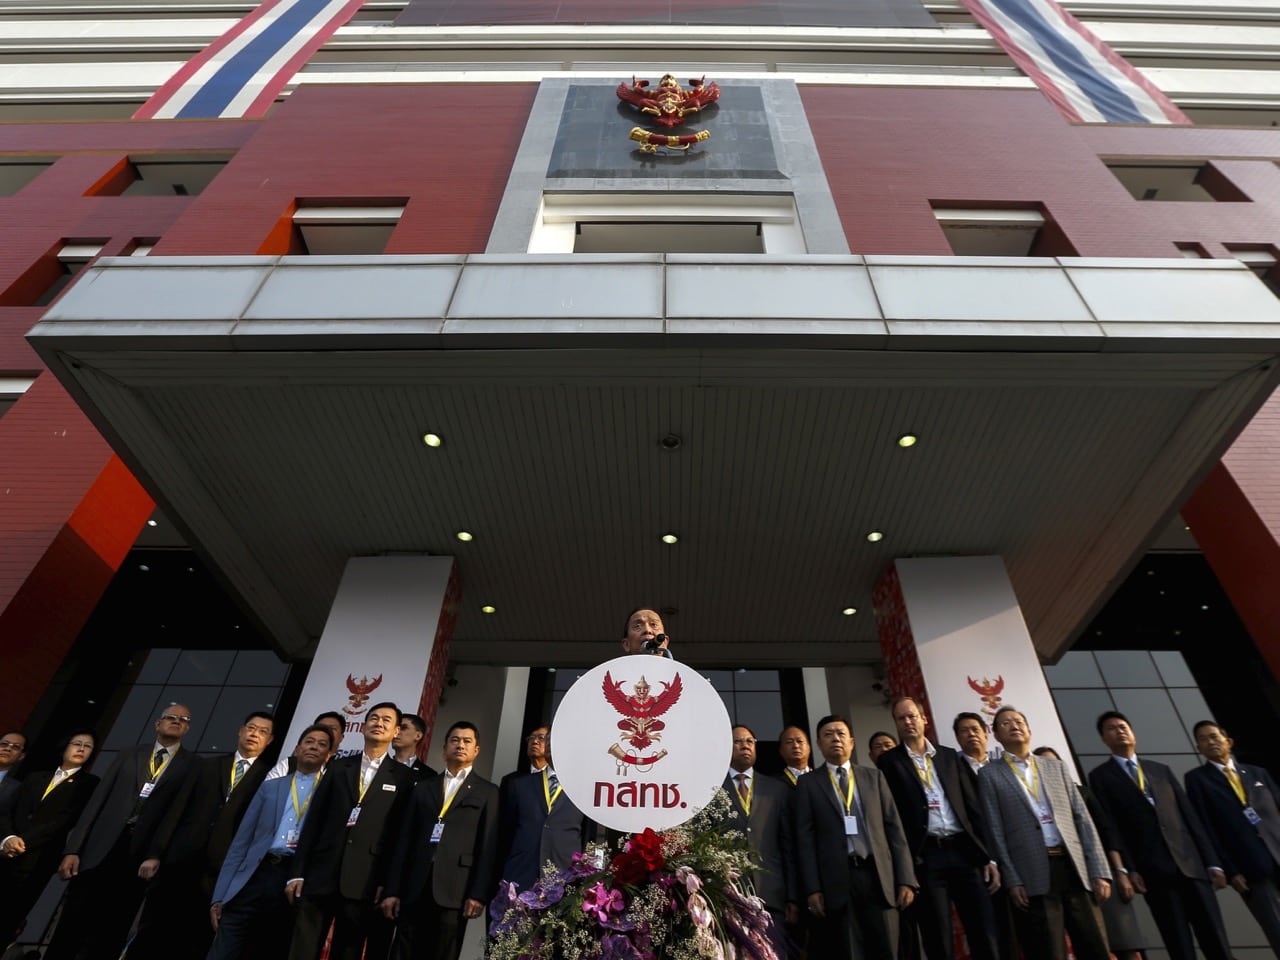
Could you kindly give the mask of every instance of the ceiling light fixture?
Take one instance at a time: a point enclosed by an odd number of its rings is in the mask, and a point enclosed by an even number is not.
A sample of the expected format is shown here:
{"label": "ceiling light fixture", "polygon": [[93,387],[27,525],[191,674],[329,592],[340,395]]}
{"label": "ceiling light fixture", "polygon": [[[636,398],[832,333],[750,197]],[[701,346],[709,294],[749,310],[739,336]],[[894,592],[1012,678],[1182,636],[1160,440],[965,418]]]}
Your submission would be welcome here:
{"label": "ceiling light fixture", "polygon": [[432,448],[437,448],[441,446],[443,441],[441,437],[434,433],[425,433],[422,439],[425,445]]}
{"label": "ceiling light fixture", "polygon": [[900,436],[897,440],[897,445],[902,448],[909,448],[917,444],[918,438],[915,434],[907,433]]}
{"label": "ceiling light fixture", "polygon": [[491,614],[496,613],[496,607],[490,604],[486,604],[481,607],[481,612],[487,614]]}
{"label": "ceiling light fixture", "polygon": [[664,544],[671,545],[678,543],[679,537],[674,533],[666,533],[661,536],[661,539]]}
{"label": "ceiling light fixture", "polygon": [[456,532],[456,538],[462,542],[470,542],[474,539],[472,533],[464,530]]}
{"label": "ceiling light fixture", "polygon": [[866,539],[868,542],[875,543],[881,541],[884,537],[884,533],[878,530],[873,530],[866,535]]}
{"label": "ceiling light fixture", "polygon": [[147,522],[147,526],[151,527],[155,527],[158,525],[156,519],[149,519]]}
{"label": "ceiling light fixture", "polygon": [[857,607],[847,607],[842,609],[841,613],[846,616],[851,616],[857,613]]}

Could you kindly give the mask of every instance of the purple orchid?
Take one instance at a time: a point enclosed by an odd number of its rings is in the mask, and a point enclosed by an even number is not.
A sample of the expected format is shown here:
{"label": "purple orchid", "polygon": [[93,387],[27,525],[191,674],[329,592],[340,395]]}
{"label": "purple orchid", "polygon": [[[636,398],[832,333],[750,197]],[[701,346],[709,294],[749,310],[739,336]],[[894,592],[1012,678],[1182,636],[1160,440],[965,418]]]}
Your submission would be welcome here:
{"label": "purple orchid", "polygon": [[621,912],[626,904],[621,892],[615,889],[606,888],[602,883],[597,883],[594,887],[588,888],[584,893],[582,908],[584,913],[594,916],[597,921],[602,923],[610,919],[609,914]]}
{"label": "purple orchid", "polygon": [[518,901],[530,910],[544,910],[557,903],[561,900],[564,894],[564,885],[558,876],[537,883],[530,889],[519,894]]}

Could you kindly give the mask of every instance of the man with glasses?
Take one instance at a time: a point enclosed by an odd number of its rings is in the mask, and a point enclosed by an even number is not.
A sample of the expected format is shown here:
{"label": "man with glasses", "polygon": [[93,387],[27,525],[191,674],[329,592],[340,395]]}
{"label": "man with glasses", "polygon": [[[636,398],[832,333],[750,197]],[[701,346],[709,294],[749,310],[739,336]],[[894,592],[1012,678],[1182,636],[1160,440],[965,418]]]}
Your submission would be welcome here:
{"label": "man with glasses", "polygon": [[733,747],[729,772],[723,786],[731,801],[731,811],[727,824],[729,828],[742,832],[760,860],[763,869],[752,872],[751,879],[755,892],[774,916],[775,922],[796,922],[799,916],[798,895],[793,882],[790,859],[783,854],[791,849],[791,790],[772,778],[759,775],[755,769],[757,740],[752,730],[744,724],[736,724],[732,729]]}
{"label": "man with glasses", "polygon": [[504,775],[499,783],[501,806],[505,808],[515,781],[529,775],[540,775],[549,762],[549,726],[543,722],[528,731],[524,741],[525,749],[525,758],[515,770]]}
{"label": "man with glasses", "polygon": [[19,732],[11,732],[4,735],[0,742],[0,784],[10,779],[10,773],[24,760],[27,743],[27,737]]}
{"label": "man with glasses", "polygon": [[48,960],[73,960],[80,954],[87,960],[117,960],[148,883],[156,874],[155,860],[160,856],[168,839],[166,821],[176,802],[182,797],[197,766],[195,753],[180,746],[191,725],[190,709],[182,704],[169,704],[155,723],[155,742],[119,752],[67,839],[59,874],[70,882],[60,922],[45,955]]}
{"label": "man with glasses", "polygon": [[261,756],[274,740],[274,715],[257,709],[246,716],[237,733],[235,752],[201,758],[181,808],[170,815],[177,819],[157,867],[163,881],[149,891],[129,953],[130,960],[203,960],[214,935],[207,922],[209,897],[230,844],[251,800],[265,779],[268,767]]}

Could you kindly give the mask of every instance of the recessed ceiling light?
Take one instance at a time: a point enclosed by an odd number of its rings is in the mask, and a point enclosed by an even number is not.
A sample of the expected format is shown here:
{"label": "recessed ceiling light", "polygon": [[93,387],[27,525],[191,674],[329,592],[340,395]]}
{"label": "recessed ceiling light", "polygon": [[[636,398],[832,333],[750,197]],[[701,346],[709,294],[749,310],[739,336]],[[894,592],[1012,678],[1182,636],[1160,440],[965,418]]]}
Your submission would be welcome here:
{"label": "recessed ceiling light", "polygon": [[857,613],[857,607],[847,607],[842,609],[841,613],[846,616],[851,616]]}
{"label": "recessed ceiling light", "polygon": [[490,604],[486,604],[481,607],[481,611],[486,614],[491,614],[496,613],[496,607]]}
{"label": "recessed ceiling light", "polygon": [[473,535],[469,532],[464,530],[456,532],[456,537],[459,541],[466,542],[471,542],[473,539]]}
{"label": "recessed ceiling light", "polygon": [[156,520],[150,518],[147,522],[148,527],[155,527],[158,525]]}
{"label": "recessed ceiling light", "polygon": [[678,543],[679,539],[677,535],[673,533],[666,533],[661,536],[662,542],[669,545],[673,545]]}
{"label": "recessed ceiling light", "polygon": [[873,543],[881,541],[884,536],[883,532],[875,530],[867,534],[866,537],[867,541]]}
{"label": "recessed ceiling light", "polygon": [[145,564],[140,564],[138,569],[142,572],[150,572],[150,567]]}
{"label": "recessed ceiling light", "polygon": [[423,443],[429,447],[436,448],[441,446],[443,441],[441,437],[434,433],[427,433],[423,435]]}
{"label": "recessed ceiling light", "polygon": [[918,438],[915,434],[907,433],[900,436],[897,440],[898,447],[907,448],[914,446],[917,442]]}

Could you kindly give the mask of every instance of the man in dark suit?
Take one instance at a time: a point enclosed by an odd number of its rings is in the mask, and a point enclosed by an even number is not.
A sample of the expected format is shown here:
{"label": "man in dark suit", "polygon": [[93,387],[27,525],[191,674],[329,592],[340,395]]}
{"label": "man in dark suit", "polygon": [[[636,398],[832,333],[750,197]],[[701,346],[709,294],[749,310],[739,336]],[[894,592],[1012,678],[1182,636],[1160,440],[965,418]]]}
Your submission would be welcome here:
{"label": "man in dark suit", "polygon": [[977,795],[976,782],[954,749],[933,746],[925,736],[927,720],[917,701],[901,696],[891,706],[900,744],[881,754],[877,764],[892,791],[913,858],[920,890],[905,919],[917,927],[929,960],[951,960],[954,956],[951,913],[953,903],[962,922],[974,960],[996,960],[997,950],[995,919],[990,896],[1000,885],[999,871],[990,854]]}
{"label": "man in dark suit", "polygon": [[800,777],[810,772],[811,749],[808,737],[804,730],[798,726],[788,725],[779,735],[779,754],[784,764],[784,769],[780,780],[788,786],[794,789]]}
{"label": "man in dark suit", "polygon": [[84,771],[94,751],[95,739],[90,731],[77,731],[61,743],[61,762],[57,770],[30,774],[21,785],[13,781],[17,796],[10,815],[0,812],[0,882],[0,942],[9,943],[20,930],[29,911],[58,867],[67,834],[81,814],[98,782],[98,778]]}
{"label": "man in dark suit", "polygon": [[498,787],[471,771],[480,748],[476,726],[461,720],[448,729],[444,746],[445,774],[417,785],[390,867],[382,907],[385,916],[398,922],[398,936],[406,941],[409,956],[416,960],[457,960],[467,921],[481,916],[496,887],[499,799]]}
{"label": "man in dark suit", "polygon": [[295,773],[263,784],[249,805],[221,867],[212,892],[209,916],[216,935],[208,956],[209,960],[239,960],[245,953],[264,960],[278,960],[287,954],[294,920],[284,890],[293,872],[293,859],[321,771],[332,750],[333,734],[329,727],[314,724],[304,730],[293,753]]}
{"label": "man in dark suit", "polygon": [[163,882],[149,888],[136,935],[129,948],[129,960],[201,960],[207,953],[214,933],[207,923],[209,897],[226,852],[248,806],[266,776],[269,765],[260,758],[273,739],[275,717],[263,711],[254,711],[247,716],[237,732],[237,750],[233,753],[200,759],[185,797],[172,807],[164,829],[172,837],[156,865]]}
{"label": "man in dark suit", "polygon": [[818,722],[816,741],[827,763],[800,779],[796,788],[796,846],[802,892],[809,910],[818,918],[812,942],[812,952],[830,960],[893,960],[896,950],[899,911],[909,907],[915,895],[916,879],[907,842],[889,788],[877,768],[850,765],[854,741],[847,719],[830,715]]}
{"label": "man in dark suit", "polygon": [[1186,794],[1212,838],[1231,886],[1242,896],[1276,955],[1280,957],[1280,791],[1270,774],[1259,766],[1238,764],[1232,753],[1233,741],[1215,721],[1201,721],[1193,727],[1198,749],[1208,762],[1185,774]]}
{"label": "man in dark suit", "polygon": [[529,775],[540,775],[549,763],[550,726],[545,723],[539,723],[528,731],[525,737],[525,758],[516,769],[502,776],[499,785],[501,802],[504,808],[508,794],[515,782]]}
{"label": "man in dark suit", "polygon": [[413,773],[416,782],[438,775],[436,771],[424,762],[418,755],[418,748],[426,733],[426,724],[422,717],[414,714],[404,714],[396,736],[392,742],[392,750],[395,760],[405,766]]}
{"label": "man in dark suit", "polygon": [[301,900],[289,954],[290,960],[317,960],[331,922],[334,930],[329,955],[334,960],[359,960],[368,940],[370,957],[382,960],[389,946],[389,931],[382,927],[374,906],[386,878],[386,869],[414,783],[413,773],[390,757],[389,746],[398,729],[401,713],[394,703],[378,703],[368,710],[363,725],[364,748],[360,754],[333,760],[316,788],[313,805],[302,829],[293,866],[294,874],[286,888],[290,901]]}
{"label": "man in dark suit", "polygon": [[518,777],[514,780],[502,803],[500,842],[503,880],[513,883],[521,890],[528,890],[537,880],[545,863],[550,861],[562,870],[571,866],[573,854],[582,851],[596,835],[596,825],[583,814],[561,790],[548,749],[545,755],[548,762],[538,775]]}
{"label": "man in dark suit", "polygon": [[1226,886],[1226,876],[1211,838],[1170,768],[1157,762],[1137,758],[1136,737],[1123,713],[1107,710],[1097,720],[1098,733],[1113,755],[1089,774],[1089,784],[1109,824],[1110,837],[1120,853],[1134,889],[1144,895],[1171,960],[1195,960],[1192,931],[1207,960],[1228,960],[1229,954],[1223,920],[1212,888]]}
{"label": "man in dark suit", "polygon": [[18,779],[12,775],[24,758],[27,744],[27,737],[23,733],[15,731],[6,734],[0,738],[0,786],[7,780],[12,780],[11,787],[7,789],[0,789],[0,795],[7,795],[10,789],[15,789]]}
{"label": "man in dark suit", "polygon": [[775,779],[758,775],[754,768],[756,760],[756,738],[752,730],[742,723],[732,728],[733,744],[730,769],[723,786],[731,801],[731,811],[727,826],[743,833],[762,863],[763,869],[753,872],[751,879],[756,895],[762,899],[778,924],[789,919],[794,923],[798,918],[799,891],[791,870],[789,854],[792,848],[792,791]]}
{"label": "man in dark suit", "polygon": [[154,872],[154,866],[170,838],[163,828],[173,804],[180,800],[197,765],[195,754],[180,746],[191,725],[190,711],[184,704],[170,704],[155,723],[156,742],[119,752],[67,838],[59,873],[70,881],[61,918],[45,956],[54,960],[72,960],[82,953],[89,960],[116,960]]}
{"label": "man in dark suit", "polygon": [[1031,729],[1024,714],[1007,704],[997,711],[992,729],[1004,750],[1002,758],[983,767],[979,773],[979,793],[991,842],[1008,893],[1019,941],[1026,956],[1035,960],[1066,960],[1064,932],[1069,932],[1077,960],[1108,960],[1110,954],[1094,904],[1111,896],[1110,869],[1095,826],[1081,795],[1062,761],[1034,756],[1031,750]]}

